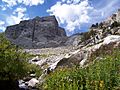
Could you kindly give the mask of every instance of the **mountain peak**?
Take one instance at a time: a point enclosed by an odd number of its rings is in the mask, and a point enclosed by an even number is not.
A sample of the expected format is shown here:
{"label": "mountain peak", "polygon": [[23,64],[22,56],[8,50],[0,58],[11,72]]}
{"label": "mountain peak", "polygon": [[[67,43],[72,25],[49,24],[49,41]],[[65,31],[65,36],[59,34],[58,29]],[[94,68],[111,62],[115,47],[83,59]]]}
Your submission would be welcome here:
{"label": "mountain peak", "polygon": [[13,26],[7,27],[6,31],[5,31],[7,38],[15,44],[19,45],[25,48],[36,48],[51,47],[55,47],[61,45],[62,45],[63,40],[61,40],[67,38],[66,34],[64,29],[59,27],[58,24],[57,20],[56,20],[55,16],[51,16],[41,17],[38,16],[34,18],[34,19],[22,21],[18,24]]}

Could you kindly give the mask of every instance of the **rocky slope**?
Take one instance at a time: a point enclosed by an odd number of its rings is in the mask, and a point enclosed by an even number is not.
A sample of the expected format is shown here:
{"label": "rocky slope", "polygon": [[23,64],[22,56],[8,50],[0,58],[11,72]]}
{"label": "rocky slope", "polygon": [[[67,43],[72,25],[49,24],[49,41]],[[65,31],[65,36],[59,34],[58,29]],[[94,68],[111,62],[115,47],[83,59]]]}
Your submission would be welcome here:
{"label": "rocky slope", "polygon": [[[39,65],[43,70],[44,73],[39,77],[39,81],[42,82],[45,75],[54,70],[55,68],[60,67],[65,67],[63,66],[71,67],[75,65],[81,65],[79,66],[83,67],[87,66],[90,62],[92,62],[91,58],[96,55],[99,59],[99,53],[109,53],[115,48],[120,48],[120,10],[117,10],[119,11],[108,18],[108,19],[100,23],[93,24],[88,32],[73,35],[69,37],[66,36],[64,29],[63,29],[59,27],[56,20],[54,16],[46,17],[41,18],[37,17],[35,19],[26,21],[23,21],[18,25],[8,27],[5,33],[6,33],[7,38],[8,38],[14,43],[18,45],[24,46],[26,48],[30,48],[28,49],[24,49],[24,51],[29,53],[34,56],[33,58],[29,60],[30,63]],[[34,22],[35,20],[36,24],[32,22]],[[44,47],[48,47],[49,48],[44,48]]]}

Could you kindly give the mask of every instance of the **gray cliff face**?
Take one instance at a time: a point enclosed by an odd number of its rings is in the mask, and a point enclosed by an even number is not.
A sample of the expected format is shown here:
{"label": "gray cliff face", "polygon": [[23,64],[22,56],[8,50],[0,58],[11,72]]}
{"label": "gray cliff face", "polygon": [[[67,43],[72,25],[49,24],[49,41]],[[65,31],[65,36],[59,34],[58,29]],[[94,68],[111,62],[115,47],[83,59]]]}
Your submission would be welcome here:
{"label": "gray cliff face", "polygon": [[66,46],[72,46],[76,47],[77,46],[82,42],[81,39],[83,35],[83,33],[78,33],[73,35],[69,37],[68,37],[67,41],[65,43]]}
{"label": "gray cliff face", "polygon": [[7,27],[6,31],[5,32],[7,38],[15,44],[19,45],[25,48],[36,48],[53,47],[58,47],[59,45],[63,45],[63,43],[67,38],[66,33],[64,29],[58,26],[58,23],[55,17],[56,16],[50,16],[46,17],[41,17],[43,18],[37,17],[36,18],[29,20],[21,21],[19,24]]}

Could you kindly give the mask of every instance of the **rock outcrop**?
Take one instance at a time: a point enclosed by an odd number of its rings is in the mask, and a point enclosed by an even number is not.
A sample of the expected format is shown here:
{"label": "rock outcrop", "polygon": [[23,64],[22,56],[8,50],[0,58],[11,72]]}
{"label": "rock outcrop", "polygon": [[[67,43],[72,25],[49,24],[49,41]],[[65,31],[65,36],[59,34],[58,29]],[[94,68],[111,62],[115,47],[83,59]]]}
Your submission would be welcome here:
{"label": "rock outcrop", "polygon": [[42,48],[55,47],[62,46],[64,43],[66,39],[67,38],[66,33],[64,29],[58,26],[58,23],[55,17],[56,16],[49,16],[47,17],[37,17],[33,19],[29,20],[21,21],[19,24],[7,27],[6,31],[5,32],[7,38],[15,44],[21,46],[25,48]]}
{"label": "rock outcrop", "polygon": [[65,43],[66,46],[74,46],[74,47],[79,45],[82,41],[81,39],[83,35],[83,33],[78,33],[73,35],[69,37],[68,37],[67,41]]}

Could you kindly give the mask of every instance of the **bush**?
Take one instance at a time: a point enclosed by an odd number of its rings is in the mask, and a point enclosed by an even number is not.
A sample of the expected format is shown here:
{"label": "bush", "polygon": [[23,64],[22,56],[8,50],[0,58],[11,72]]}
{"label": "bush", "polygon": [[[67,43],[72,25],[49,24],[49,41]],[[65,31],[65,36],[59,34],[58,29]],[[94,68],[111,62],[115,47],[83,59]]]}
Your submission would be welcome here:
{"label": "bush", "polygon": [[0,34],[0,80],[5,80],[3,79],[7,80],[9,79],[11,80],[23,77],[25,75],[26,75],[27,70],[26,65],[27,64],[26,59],[26,54],[21,52],[21,50],[18,50],[18,47],[12,44],[5,38],[3,34]]}
{"label": "bush", "polygon": [[17,46],[10,43],[4,36],[4,34],[0,34],[0,80],[14,80],[22,78],[28,75],[28,71],[29,73],[32,69],[33,70],[40,74],[40,72],[38,71],[40,71],[39,67],[38,67],[35,65],[33,65],[29,64],[27,60],[29,56],[27,53],[22,52],[22,49],[21,49]]}
{"label": "bush", "polygon": [[30,64],[29,64],[27,60],[29,55],[26,53],[22,52],[22,48],[21,50],[18,46],[12,44],[6,39],[4,34],[2,34],[4,33],[0,34],[0,86],[2,90],[18,90],[18,85],[17,87],[18,83],[17,80],[19,79],[23,79],[23,77],[25,77],[29,75],[29,72],[34,71],[36,74],[36,76],[40,76],[41,75],[41,71],[38,66]]}

